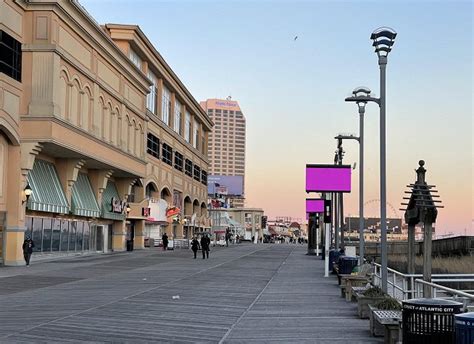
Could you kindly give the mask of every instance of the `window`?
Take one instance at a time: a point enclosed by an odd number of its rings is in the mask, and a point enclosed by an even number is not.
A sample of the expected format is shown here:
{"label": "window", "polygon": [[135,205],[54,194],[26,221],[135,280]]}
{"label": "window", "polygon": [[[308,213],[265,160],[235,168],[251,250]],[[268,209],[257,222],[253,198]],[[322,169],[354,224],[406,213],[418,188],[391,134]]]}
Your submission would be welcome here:
{"label": "window", "polygon": [[175,152],[174,159],[174,168],[182,172],[183,170],[183,155],[177,152]]}
{"label": "window", "polygon": [[158,138],[152,134],[150,133],[148,133],[147,138],[147,153],[159,159],[160,156],[159,151],[159,147],[160,143]]}
{"label": "window", "polygon": [[169,125],[170,120],[171,104],[171,94],[169,90],[165,87],[163,87],[162,104],[162,118],[163,122]]}
{"label": "window", "polygon": [[205,185],[207,185],[207,172],[203,170],[201,172],[201,183]]}
{"label": "window", "polygon": [[141,59],[135,51],[131,50],[129,55],[130,59],[137,68],[141,69],[142,60]]}
{"label": "window", "polygon": [[172,148],[168,144],[164,143],[162,145],[162,161],[169,165],[172,165]]}
{"label": "window", "polygon": [[188,143],[190,142],[191,124],[191,117],[190,113],[186,111],[185,118],[185,139]]}
{"label": "window", "polygon": [[180,102],[176,100],[175,102],[174,115],[174,131],[181,135],[181,104]]}
{"label": "window", "polygon": [[195,165],[194,166],[194,171],[193,176],[194,174],[194,179],[198,181],[201,181],[201,170],[199,166]]}
{"label": "window", "polygon": [[193,134],[193,144],[194,148],[197,148],[198,146],[198,138],[199,140],[198,133],[198,125],[199,125],[197,121],[195,120],[194,119]]}
{"label": "window", "polygon": [[156,114],[156,106],[157,86],[157,79],[155,75],[150,71],[148,73],[148,78],[152,81],[153,85],[150,86],[150,92],[147,96],[147,107],[152,113]]}
{"label": "window", "polygon": [[5,32],[0,30],[0,73],[3,73],[12,78],[20,82],[21,82],[21,43],[16,40]]}
{"label": "window", "polygon": [[193,176],[193,166],[192,162],[188,159],[186,159],[185,162],[185,174],[191,177]]}

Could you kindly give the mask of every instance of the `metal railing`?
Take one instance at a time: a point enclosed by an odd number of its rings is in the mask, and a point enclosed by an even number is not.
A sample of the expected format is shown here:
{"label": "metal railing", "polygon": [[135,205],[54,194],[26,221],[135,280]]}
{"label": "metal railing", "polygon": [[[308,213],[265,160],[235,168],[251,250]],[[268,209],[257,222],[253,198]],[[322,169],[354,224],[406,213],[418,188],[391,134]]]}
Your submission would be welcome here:
{"label": "metal railing", "polygon": [[[388,280],[387,282],[389,294],[395,298],[402,300],[423,296],[423,284],[429,284],[432,288],[432,295],[435,297],[439,296],[458,297],[465,298],[471,302],[474,302],[474,294],[470,293],[473,290],[465,289],[456,289],[441,285],[440,283],[457,283],[461,284],[466,283],[474,283],[474,274],[433,274],[431,282],[423,281],[423,274],[406,274],[390,268],[388,268]],[[374,267],[373,284],[377,286],[381,286],[381,266],[377,263],[373,263]]]}
{"label": "metal railing", "polygon": [[[168,244],[168,248],[171,249],[179,249],[183,248],[185,249],[189,249],[190,245],[190,240],[188,239],[169,239]],[[154,239],[154,246],[157,247],[162,247],[163,245],[162,239]]]}

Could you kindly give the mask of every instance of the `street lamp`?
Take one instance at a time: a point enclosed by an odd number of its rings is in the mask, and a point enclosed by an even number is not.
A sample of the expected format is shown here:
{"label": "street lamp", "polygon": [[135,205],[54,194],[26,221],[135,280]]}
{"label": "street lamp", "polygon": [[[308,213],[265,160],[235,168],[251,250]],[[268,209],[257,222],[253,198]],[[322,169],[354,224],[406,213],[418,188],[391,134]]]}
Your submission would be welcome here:
{"label": "street lamp", "polygon": [[373,32],[370,37],[378,57],[378,61],[380,72],[380,96],[379,100],[380,114],[380,202],[381,208],[380,212],[381,224],[381,255],[382,291],[387,292],[388,265],[387,254],[387,235],[386,212],[386,68],[388,55],[392,48],[397,33],[392,28],[382,27]]}
{"label": "street lamp", "polygon": [[22,204],[27,203],[29,199],[33,192],[28,182],[24,190],[24,194],[26,199],[22,201]]}
{"label": "street lamp", "polygon": [[364,226],[365,228],[363,207],[364,203],[364,131],[364,121],[365,107],[368,102],[374,102],[379,104],[379,99],[372,97],[370,88],[365,87],[358,87],[353,90],[352,95],[344,100],[347,102],[354,102],[357,104],[359,112],[359,137],[355,138],[359,143],[359,247],[360,265],[362,265],[364,261]]}

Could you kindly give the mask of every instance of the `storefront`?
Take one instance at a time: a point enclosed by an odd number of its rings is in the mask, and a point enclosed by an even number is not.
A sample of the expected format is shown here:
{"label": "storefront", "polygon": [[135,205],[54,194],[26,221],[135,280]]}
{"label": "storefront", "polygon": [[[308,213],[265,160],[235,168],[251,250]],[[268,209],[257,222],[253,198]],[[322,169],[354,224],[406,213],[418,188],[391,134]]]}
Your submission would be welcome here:
{"label": "storefront", "polygon": [[112,247],[110,224],[100,220],[101,212],[97,202],[87,174],[79,173],[71,189],[71,206],[69,206],[66,196],[62,188],[55,166],[51,162],[37,159],[28,175],[28,182],[32,192],[28,201],[25,221],[26,231],[25,235],[30,235],[35,245],[34,252],[43,253],[71,254],[101,252],[107,251]]}
{"label": "storefront", "polygon": [[162,199],[150,199],[146,207],[142,209],[146,209],[144,214],[146,219],[145,220],[145,240],[146,246],[150,246],[149,242],[153,241],[155,246],[159,246],[158,245],[164,232],[162,227],[168,225],[166,214],[166,210],[168,207],[168,202]]}
{"label": "storefront", "polygon": [[126,249],[127,229],[124,225],[125,223],[125,215],[127,207],[127,203],[119,196],[115,182],[108,180],[106,188],[103,193],[102,197],[101,212],[102,223],[105,223],[103,236],[107,239],[107,250],[118,251],[122,251]]}

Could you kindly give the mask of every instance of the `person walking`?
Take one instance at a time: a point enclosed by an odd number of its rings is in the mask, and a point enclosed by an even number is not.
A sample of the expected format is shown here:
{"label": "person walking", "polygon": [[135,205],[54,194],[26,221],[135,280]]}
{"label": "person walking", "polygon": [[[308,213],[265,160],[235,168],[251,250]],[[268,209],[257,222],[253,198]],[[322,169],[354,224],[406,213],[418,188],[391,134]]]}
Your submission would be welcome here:
{"label": "person walking", "polygon": [[24,258],[26,263],[26,266],[29,266],[32,253],[35,246],[33,241],[29,235],[27,235],[22,246]]}
{"label": "person walking", "polygon": [[168,246],[169,240],[168,242],[168,237],[166,233],[164,233],[162,237],[163,249],[164,250],[166,251]]}
{"label": "person walking", "polygon": [[196,259],[198,249],[200,248],[199,242],[195,236],[194,236],[191,243],[191,248],[194,254],[194,259]]}
{"label": "person walking", "polygon": [[207,235],[203,235],[202,239],[201,237],[201,242],[202,258],[205,259],[206,257],[209,258],[209,252],[210,240]]}
{"label": "person walking", "polygon": [[229,241],[231,236],[229,229],[227,229],[225,237],[226,243],[226,247],[230,246],[229,245]]}

